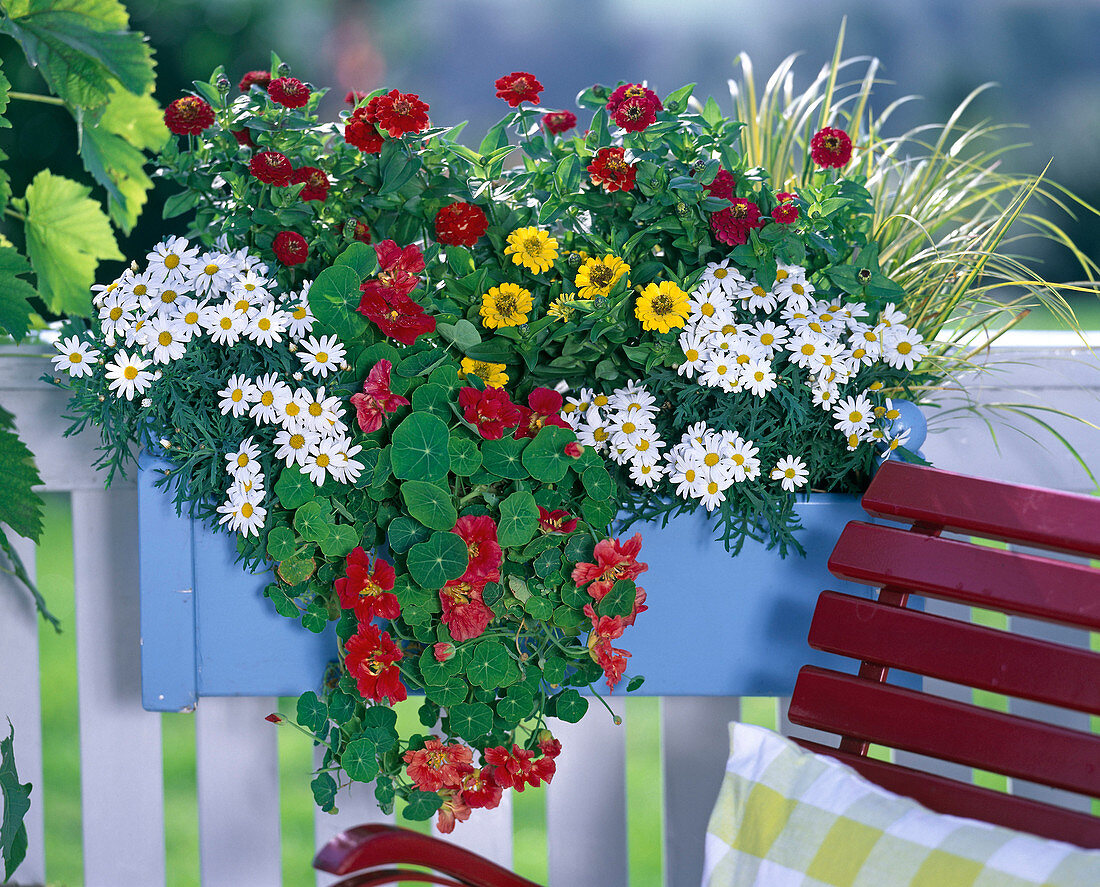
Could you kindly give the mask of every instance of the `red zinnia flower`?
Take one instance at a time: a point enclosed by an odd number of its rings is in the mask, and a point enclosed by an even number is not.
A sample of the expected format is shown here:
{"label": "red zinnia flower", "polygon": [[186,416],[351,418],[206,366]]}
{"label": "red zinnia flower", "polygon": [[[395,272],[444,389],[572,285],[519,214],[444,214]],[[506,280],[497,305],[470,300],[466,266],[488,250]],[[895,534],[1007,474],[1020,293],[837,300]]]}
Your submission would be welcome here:
{"label": "red zinnia flower", "polygon": [[635,132],[642,131],[656,121],[656,110],[653,105],[646,97],[635,95],[627,98],[619,104],[613,116],[614,122],[623,129],[629,132]]}
{"label": "red zinnia flower", "polygon": [[409,400],[390,391],[390,373],[393,365],[387,360],[381,359],[374,365],[363,384],[363,392],[351,395],[350,402],[355,409],[359,426],[364,433],[371,433],[381,428],[385,415],[394,412],[401,406],[409,406]]}
{"label": "red zinnia flower", "polygon": [[501,745],[484,751],[484,757],[487,765],[491,765],[494,769],[492,773],[494,779],[500,786],[522,792],[527,785],[537,787],[543,780],[549,784],[557,766],[552,758],[544,757],[534,761],[535,751],[522,749],[517,745],[513,744],[510,752]]}
{"label": "red zinnia flower", "polygon": [[797,199],[797,194],[789,192],[780,192],[776,194],[776,200],[780,203],[790,202]]}
{"label": "red zinnia flower", "polygon": [[778,223],[787,225],[791,224],[797,220],[799,216],[799,208],[793,203],[786,202],[780,204],[773,210],[771,215],[773,220]]}
{"label": "red zinnia flower", "polygon": [[518,426],[513,435],[514,439],[533,438],[546,424],[564,428],[572,427],[559,415],[563,404],[562,394],[552,389],[541,387],[533,390],[528,397],[528,407],[517,405],[520,415]]}
{"label": "red zinnia flower", "polygon": [[215,117],[212,107],[202,98],[195,96],[185,96],[170,103],[164,113],[164,123],[170,131],[178,135],[188,134],[198,135],[214,123]]}
{"label": "red zinnia flower", "polygon": [[621,545],[619,539],[605,539],[596,544],[594,551],[596,563],[581,562],[577,564],[572,572],[571,578],[578,587],[592,581],[587,592],[597,601],[601,600],[611,589],[616,581],[623,579],[633,580],[642,572],[648,570],[648,564],[636,561],[641,545],[641,533],[636,533],[629,541]]}
{"label": "red zinnia flower", "polygon": [[363,698],[379,702],[388,701],[390,705],[407,699],[407,691],[400,679],[400,671],[396,663],[403,658],[403,654],[395,645],[390,635],[369,622],[360,622],[357,633],[347,641],[345,663],[349,674],[356,680],[358,690]]}
{"label": "red zinnia flower", "polygon": [[395,582],[395,571],[390,563],[375,557],[373,572],[371,568],[371,559],[361,546],[356,546],[346,558],[345,576],[336,579],[335,586],[342,609],[353,609],[358,620],[364,622],[376,617],[395,620],[400,614],[399,604],[395,595],[391,593]]}
{"label": "red zinnia flower", "polygon": [[274,237],[273,249],[278,260],[285,266],[292,266],[303,263],[308,259],[309,253],[308,244],[303,236],[293,231],[282,231]]}
{"label": "red zinnia flower", "polygon": [[460,788],[465,777],[473,773],[471,748],[456,743],[445,745],[437,738],[433,737],[426,741],[422,749],[405,751],[403,757],[408,775],[420,790],[432,792],[445,787]]}
{"label": "red zinnia flower", "polygon": [[522,102],[526,101],[534,104],[538,104],[539,94],[545,87],[530,73],[520,72],[514,72],[496,80],[495,85],[497,89],[496,96],[508,102],[511,107],[516,107]]}
{"label": "red zinnia flower", "polygon": [[375,324],[383,334],[407,345],[412,345],[421,335],[432,332],[436,329],[436,319],[426,314],[421,305],[398,291],[390,290],[385,294],[364,291],[357,310]]}
{"label": "red zinnia flower", "polygon": [[704,190],[711,196],[732,200],[734,195],[734,190],[736,186],[736,177],[730,172],[721,167],[711,184],[704,186]]}
{"label": "red zinnia flower", "polygon": [[445,790],[440,792],[442,803],[438,810],[436,827],[439,832],[445,834],[452,833],[457,822],[463,822],[469,819],[472,813],[470,806],[466,803],[464,796],[460,791],[450,790]]}
{"label": "red zinnia flower", "polygon": [[290,160],[280,152],[272,151],[262,151],[253,156],[249,164],[251,174],[264,183],[279,187],[284,187],[290,184],[294,170]]}
{"label": "red zinnia flower", "polygon": [[368,225],[357,219],[355,223],[354,239],[362,243],[370,244],[372,239],[372,234]]}
{"label": "red zinnia flower", "polygon": [[502,790],[493,777],[491,768],[486,767],[475,771],[463,780],[462,795],[467,804],[473,808],[495,809],[499,804],[502,798]]}
{"label": "red zinnia flower", "polygon": [[544,534],[552,534],[556,533],[565,534],[572,533],[576,528],[578,521],[571,513],[563,509],[546,510],[541,506],[537,506],[539,514],[539,530]]}
{"label": "red zinnia flower", "polygon": [[344,99],[345,103],[352,105],[356,105],[364,99],[369,94],[365,91],[352,89],[347,92]]}
{"label": "red zinnia flower", "polygon": [[479,515],[467,515],[458,518],[452,532],[459,536],[467,544],[468,566],[463,578],[482,583],[500,580],[499,568],[502,561],[502,551],[497,539],[497,524],[491,517]]}
{"label": "red zinnia flower", "polygon": [[852,152],[852,141],[845,131],[830,127],[825,127],[816,133],[811,140],[811,156],[814,163],[823,168],[839,168],[845,166],[851,158]]}
{"label": "red zinnia flower", "polygon": [[549,112],[543,115],[542,120],[543,126],[552,134],[559,134],[575,127],[577,120],[576,115],[572,112],[565,110]]}
{"label": "red zinnia flower", "polygon": [[482,594],[485,581],[472,581],[467,575],[458,579],[447,581],[439,593],[442,609],[442,618],[454,640],[459,642],[472,639],[480,636],[495,616],[483,600]]}
{"label": "red zinnia flower", "polygon": [[254,147],[255,145],[252,139],[250,130],[247,128],[243,128],[239,130],[231,130],[231,134],[233,135],[239,146],[246,147]]}
{"label": "red zinnia flower", "polygon": [[614,91],[607,100],[607,116],[614,119],[618,123],[616,116],[621,105],[629,99],[640,99],[646,102],[654,113],[665,110],[655,91],[638,84],[625,84]]}
{"label": "red zinnia flower", "polygon": [[271,81],[268,85],[267,90],[271,98],[276,102],[289,108],[299,108],[307,104],[311,94],[309,89],[302,81],[292,77],[281,77]]}
{"label": "red zinnia flower", "polygon": [[505,428],[511,428],[519,423],[521,415],[515,404],[512,403],[506,391],[500,388],[490,387],[480,391],[474,388],[462,388],[459,393],[459,403],[463,410],[467,421],[477,426],[478,432],[485,440],[501,440]]}
{"label": "red zinnia flower", "polygon": [[318,200],[324,202],[327,198],[331,184],[325,172],[317,167],[305,166],[294,170],[291,179],[291,184],[305,183],[305,187],[300,191],[299,196],[303,201]]}
{"label": "red zinnia flower", "polygon": [[402,94],[395,89],[386,94],[374,97],[365,107],[364,119],[387,131],[391,137],[396,138],[405,133],[423,131],[429,124],[427,113],[429,106],[420,100],[418,94]]}
{"label": "red zinnia flower", "polygon": [[731,206],[710,215],[710,226],[717,240],[730,245],[738,245],[747,243],[750,229],[762,227],[763,223],[760,219],[759,207],[753,202],[743,198],[733,198]]}
{"label": "red zinnia flower", "polygon": [[488,228],[488,221],[485,213],[480,207],[464,202],[454,202],[443,207],[437,212],[434,223],[437,239],[442,243],[450,245],[473,246]]}
{"label": "red zinnia flower", "polygon": [[248,91],[253,84],[258,85],[265,89],[272,80],[270,72],[263,70],[254,70],[246,73],[239,82],[239,90],[243,93]]}
{"label": "red zinnia flower", "polygon": [[366,107],[358,107],[347,119],[344,130],[345,141],[365,153],[372,154],[379,153],[385,141],[385,137],[380,134],[376,126],[365,119],[366,113]]}
{"label": "red zinnia flower", "polygon": [[586,166],[593,184],[602,186],[608,192],[632,190],[635,184],[636,174],[636,168],[624,159],[624,148],[620,147],[601,148],[592,163]]}

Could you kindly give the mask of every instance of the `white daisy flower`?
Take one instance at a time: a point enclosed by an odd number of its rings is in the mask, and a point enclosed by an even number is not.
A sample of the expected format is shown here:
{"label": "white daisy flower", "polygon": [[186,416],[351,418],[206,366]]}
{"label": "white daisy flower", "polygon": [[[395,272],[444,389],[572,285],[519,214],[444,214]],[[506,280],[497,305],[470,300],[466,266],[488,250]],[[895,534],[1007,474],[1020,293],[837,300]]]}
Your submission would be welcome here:
{"label": "white daisy flower", "polygon": [[825,337],[807,330],[803,330],[796,333],[785,346],[791,356],[790,360],[799,366],[806,369],[815,374],[820,370],[821,364],[820,355],[821,349],[830,344]]}
{"label": "white daisy flower", "polygon": [[281,341],[281,334],[285,328],[285,314],[272,304],[264,304],[249,321],[244,331],[244,335],[258,345],[267,347]]}
{"label": "white daisy flower", "polygon": [[701,479],[702,474],[700,463],[687,456],[680,456],[669,466],[668,473],[670,482],[675,485],[676,494],[682,498],[687,499],[696,497],[694,491]]}
{"label": "white daisy flower", "polygon": [[182,329],[187,331],[188,339],[202,334],[203,330],[202,320],[206,304],[189,297],[183,297],[177,300],[174,311],[170,316]]}
{"label": "white daisy flower", "polygon": [[616,390],[609,400],[609,406],[613,409],[624,413],[637,419],[641,417],[652,419],[657,414],[656,399],[644,386],[632,380],[626,387]]}
{"label": "white daisy flower", "polygon": [[230,347],[238,342],[247,325],[247,317],[244,312],[236,310],[230,302],[221,302],[203,309],[201,320],[202,325],[215,344]]}
{"label": "white daisy flower", "polygon": [[338,428],[342,411],[341,397],[334,395],[326,396],[324,385],[312,394],[306,389],[300,389],[302,393],[302,401],[306,409],[306,413],[303,420],[307,425],[323,435],[332,435],[341,433]]}
{"label": "white daisy flower", "polygon": [[155,247],[146,257],[148,264],[148,272],[159,285],[178,288],[188,279],[191,266],[198,260],[199,248],[191,246],[187,240],[177,236],[171,236]]}
{"label": "white daisy flower", "polygon": [[762,398],[777,386],[777,377],[772,369],[770,361],[766,359],[752,360],[742,368],[740,379],[742,387],[747,389],[753,394]]}
{"label": "white daisy flower", "polygon": [[231,256],[218,252],[205,252],[194,264],[191,270],[191,283],[196,294],[201,297],[223,295],[228,292],[240,268],[240,263]]}
{"label": "white daisy flower", "polygon": [[120,278],[119,289],[123,292],[134,296],[145,311],[149,313],[158,310],[161,304],[159,297],[162,286],[148,270],[139,274],[128,274]]}
{"label": "white daisy flower", "polygon": [[285,307],[288,336],[292,339],[299,340],[310,334],[315,318],[310,309],[308,302],[303,298],[301,301]]}
{"label": "white daisy flower", "polygon": [[721,288],[727,295],[733,292],[737,284],[745,281],[744,275],[732,264],[730,259],[726,259],[720,262],[712,262],[707,265],[701,280],[704,285]]}
{"label": "white daisy flower", "polygon": [[256,504],[261,504],[265,496],[266,477],[258,467],[252,475],[245,474],[241,477],[233,480],[227,493],[227,499],[238,501],[244,498],[250,498]]}
{"label": "white daisy flower", "polygon": [[130,326],[125,331],[125,342],[127,347],[132,348],[144,347],[148,339],[148,321],[143,318],[139,318]]}
{"label": "white daisy flower", "polygon": [[905,446],[911,434],[911,429],[907,428],[903,431],[895,436],[885,438],[885,447],[881,455],[881,457],[884,461],[889,458],[896,449],[901,446]]}
{"label": "white daisy flower", "polygon": [[928,348],[923,343],[923,339],[917,331],[899,324],[888,328],[884,336],[882,359],[890,366],[896,369],[904,369],[910,372],[928,353]]}
{"label": "white daisy flower", "polygon": [[338,439],[321,439],[313,451],[307,454],[302,464],[302,469],[316,486],[321,486],[329,475],[335,473],[336,468],[342,460],[341,455],[342,446]]}
{"label": "white daisy flower", "polygon": [[336,449],[335,457],[330,470],[333,476],[340,482],[348,484],[353,484],[357,482],[365,466],[354,458],[362,450],[362,446],[357,444],[353,445],[348,438],[342,436],[334,441]]}
{"label": "white daisy flower", "polygon": [[629,472],[631,478],[635,484],[642,487],[651,488],[664,476],[664,469],[660,464],[654,463],[641,463],[635,462],[631,464]]}
{"label": "white daisy flower", "polygon": [[270,424],[277,421],[278,409],[276,405],[282,398],[291,396],[289,386],[278,378],[277,373],[269,373],[255,380],[254,399],[248,415],[259,424]]}
{"label": "white daisy flower", "polygon": [[273,299],[270,290],[274,282],[269,280],[250,270],[246,270],[241,274],[231,280],[229,290],[229,298],[245,297],[252,303],[264,303]]}
{"label": "white daisy flower", "polygon": [[230,414],[237,419],[248,412],[250,403],[258,398],[258,392],[251,380],[242,374],[236,374],[230,377],[225,388],[216,392],[221,399],[219,409],[224,416]]}
{"label": "white daisy flower", "polygon": [[228,500],[216,510],[224,516],[220,519],[219,524],[227,525],[230,530],[238,532],[243,536],[258,535],[266,520],[267,511],[263,506],[256,503],[250,498],[243,498],[236,501]]}
{"label": "white daisy flower", "polygon": [[730,392],[737,390],[740,383],[739,372],[736,361],[715,355],[708,355],[700,381],[701,384],[711,387],[718,387],[725,391]]}
{"label": "white daisy flower", "polygon": [[259,461],[260,455],[260,449],[251,436],[242,440],[237,450],[225,454],[226,471],[235,480],[253,479],[263,471]]}
{"label": "white daisy flower", "polygon": [[677,368],[677,373],[691,379],[697,373],[701,373],[705,365],[709,351],[706,345],[706,337],[696,332],[689,332],[685,331],[679,335],[679,345],[686,359]]}
{"label": "white daisy flower", "polygon": [[302,342],[298,356],[304,368],[313,375],[325,378],[331,373],[336,372],[345,364],[346,351],[336,335],[331,336],[323,336],[319,339],[312,336]]}
{"label": "white daisy flower", "polygon": [[874,408],[875,418],[890,423],[901,417],[901,412],[895,407],[892,398],[886,398],[884,405],[879,405]]}
{"label": "white daisy flower", "polygon": [[185,285],[175,288],[164,285],[160,287],[154,295],[146,296],[141,305],[148,315],[156,314],[162,316],[170,316],[176,309],[176,305],[181,299],[186,298],[186,294],[192,291]]}
{"label": "white daisy flower", "polygon": [[734,480],[738,482],[754,479],[759,471],[760,460],[756,457],[759,449],[750,441],[740,440],[732,447],[727,457],[728,464],[732,467],[732,475]]}
{"label": "white daisy flower", "polygon": [[779,459],[775,466],[770,473],[770,479],[775,480],[780,480],[783,489],[792,492],[804,485],[808,480],[808,473],[807,464],[798,457],[790,455]]}
{"label": "white daisy flower", "polygon": [[576,395],[565,397],[561,413],[562,417],[567,421],[574,430],[578,427],[584,416],[592,405],[592,399],[594,395],[593,389],[583,388]]}
{"label": "white daisy flower", "polygon": [[68,372],[69,376],[77,378],[92,374],[92,365],[96,363],[100,355],[100,351],[91,348],[91,344],[83,341],[76,335],[62,341],[56,341],[54,345],[60,353],[51,360],[56,370]]}
{"label": "white daisy flower", "polygon": [[151,354],[154,362],[158,364],[167,364],[185,355],[188,333],[175,322],[166,317],[155,316],[148,323],[148,331],[145,343],[143,347],[146,352]]}
{"label": "white daisy flower", "polygon": [[907,318],[906,314],[899,309],[894,303],[888,303],[881,312],[879,322],[883,327],[888,328],[898,325],[904,325]]}
{"label": "white daisy flower", "polygon": [[790,275],[783,279],[779,279],[777,272],[777,280],[772,289],[773,295],[783,302],[785,307],[793,309],[808,310],[812,304],[812,298],[815,288],[802,277],[797,277]]}
{"label": "white daisy flower", "polygon": [[778,325],[769,320],[755,323],[745,334],[753,340],[758,346],[767,350],[767,356],[770,357],[781,351],[788,338],[789,332],[785,326]]}
{"label": "white daisy flower", "polygon": [[689,316],[694,319],[711,318],[727,314],[734,308],[727,295],[720,286],[704,286],[697,289],[689,296]]}
{"label": "white daisy flower", "polygon": [[117,335],[125,335],[136,320],[136,312],[139,307],[137,299],[131,295],[117,289],[108,293],[104,296],[98,314],[101,332],[110,344]]}
{"label": "white daisy flower", "polygon": [[576,430],[578,440],[582,445],[592,447],[601,454],[607,450],[610,438],[610,431],[599,408],[592,407],[582,418]]}
{"label": "white daisy flower", "polygon": [[833,408],[832,415],[835,420],[834,427],[847,435],[855,433],[861,435],[869,429],[874,417],[873,405],[869,398],[863,394],[842,398]]}
{"label": "white daisy flower", "polygon": [[715,480],[711,479],[703,484],[700,491],[695,495],[706,508],[708,512],[712,511],[725,500],[724,488]]}
{"label": "white daisy flower", "polygon": [[656,431],[650,422],[621,413],[615,413],[610,417],[609,426],[611,433],[611,446],[618,448],[632,448],[644,437],[656,436]]}
{"label": "white daisy flower", "polygon": [[301,466],[305,464],[305,459],[311,452],[315,452],[321,441],[320,435],[313,431],[305,429],[292,430],[284,428],[277,432],[273,442],[276,448],[275,459],[284,460],[288,468],[295,464]]}
{"label": "white daisy flower", "polygon": [[774,293],[766,290],[757,283],[754,283],[749,292],[747,306],[750,311],[759,312],[770,314],[774,312],[778,306],[778,299]]}
{"label": "white daisy flower", "polygon": [[109,389],[119,396],[125,396],[127,400],[132,400],[135,394],[141,395],[154,382],[155,374],[144,369],[152,362],[136,355],[131,356],[124,350],[119,350],[105,368],[105,377],[110,380]]}
{"label": "white daisy flower", "polygon": [[812,401],[813,405],[818,406],[827,412],[831,411],[837,399],[839,390],[838,386],[834,384],[817,384],[811,385],[812,395]]}
{"label": "white daisy flower", "polygon": [[119,278],[108,284],[94,284],[90,287],[92,295],[92,304],[97,310],[104,306],[104,300],[108,295],[117,290],[121,282],[121,278]]}
{"label": "white daisy flower", "polygon": [[292,391],[288,388],[286,393],[276,401],[277,423],[288,430],[298,430],[308,426],[312,426],[313,422],[308,413],[308,407],[312,400],[312,394],[306,389],[300,387]]}

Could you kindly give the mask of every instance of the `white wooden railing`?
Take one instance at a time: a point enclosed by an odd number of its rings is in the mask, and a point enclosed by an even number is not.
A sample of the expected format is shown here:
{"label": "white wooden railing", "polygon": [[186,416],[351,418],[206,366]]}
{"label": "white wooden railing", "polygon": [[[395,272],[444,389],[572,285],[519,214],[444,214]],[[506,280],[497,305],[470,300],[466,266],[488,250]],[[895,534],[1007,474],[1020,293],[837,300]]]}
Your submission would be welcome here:
{"label": "white wooden railing", "polygon": [[[89,468],[97,442],[94,430],[72,439],[63,438],[65,393],[37,380],[50,365],[23,348],[0,358],[0,404],[15,412],[21,434],[37,455],[44,490],[72,496],[84,876],[85,887],[161,887],[165,882],[164,801],[160,715],[146,712],[140,706],[136,491],[131,482],[104,490],[103,477]],[[272,698],[205,699],[195,710],[201,883],[205,887],[270,887],[281,883],[277,733],[263,718],[277,706]],[[565,748],[547,797],[548,871],[553,887],[625,887],[627,880],[625,731],[593,713],[581,725],[561,725],[558,732]],[[699,884],[702,837],[726,756],[726,723],[741,713],[738,698],[681,697],[661,699],[661,775],[664,780],[664,868],[667,887]],[[982,402],[1028,401],[1060,409],[1100,426],[1100,358],[1073,340],[1018,333],[995,353],[1000,369],[975,379],[970,387]],[[995,446],[981,420],[958,419],[949,433],[932,435],[923,451],[938,466],[1001,479],[1087,492],[1094,486],[1080,466],[1046,434],[1035,428],[1035,439],[1003,429]],[[15,724],[21,778],[42,785],[38,626],[30,598],[9,578],[0,575],[0,713]],[[513,862],[510,802],[492,812],[481,811],[455,831],[454,839],[508,866]],[[339,799],[339,815],[316,815],[315,836],[318,845],[348,825],[382,820],[367,789]],[[44,883],[50,870],[44,854],[42,805],[38,797],[27,819],[29,852],[17,875],[18,884]],[[1085,424],[1049,415],[1050,422],[1075,445],[1094,470],[1100,470],[1100,430]],[[18,539],[23,562],[33,571],[34,547]]]}

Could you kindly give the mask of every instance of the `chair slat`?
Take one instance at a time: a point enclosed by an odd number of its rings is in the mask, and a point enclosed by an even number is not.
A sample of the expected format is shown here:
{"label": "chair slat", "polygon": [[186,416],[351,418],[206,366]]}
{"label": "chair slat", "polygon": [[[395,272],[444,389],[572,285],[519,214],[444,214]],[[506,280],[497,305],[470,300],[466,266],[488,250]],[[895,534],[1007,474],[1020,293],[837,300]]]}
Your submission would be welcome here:
{"label": "chair slat", "polygon": [[1100,736],[1086,734],[933,696],[810,666],[801,669],[789,712],[790,721],[802,725],[1036,782],[1100,797]]}
{"label": "chair slat", "polygon": [[796,739],[799,744],[813,752],[832,757],[850,766],[866,778],[888,790],[912,798],[933,811],[972,818],[1089,848],[1100,848],[1100,818],[1036,801],[999,792],[875,759],[847,753],[815,742]]}
{"label": "chair slat", "polygon": [[809,644],[817,649],[968,686],[1100,715],[1100,654],[925,613],[874,602],[827,590],[820,595],[809,634]]}
{"label": "chair slat", "polygon": [[829,570],[838,577],[870,585],[888,585],[907,589],[915,593],[1072,625],[1095,631],[1100,630],[1100,571],[1086,566],[915,533],[896,528],[853,521],[846,526],[829,560]]}
{"label": "chair slat", "polygon": [[891,461],[881,466],[861,501],[864,509],[874,515],[894,520],[932,524],[954,531],[1054,550],[1100,557],[1100,499],[1083,495],[987,480],[920,466]]}

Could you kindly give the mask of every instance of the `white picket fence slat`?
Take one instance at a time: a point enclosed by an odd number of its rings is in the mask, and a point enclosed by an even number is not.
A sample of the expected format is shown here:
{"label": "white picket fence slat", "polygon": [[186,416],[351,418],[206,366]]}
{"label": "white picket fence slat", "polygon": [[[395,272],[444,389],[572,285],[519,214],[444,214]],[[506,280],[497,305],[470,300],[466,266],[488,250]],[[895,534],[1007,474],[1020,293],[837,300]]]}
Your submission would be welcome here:
{"label": "white picket fence slat", "polygon": [[[48,363],[23,356],[0,360],[0,402],[15,411],[20,432],[38,455],[44,490],[70,493],[73,507],[85,887],[158,887],[165,882],[161,717],[140,708],[135,494],[127,483],[103,492],[103,477],[89,468],[97,441],[94,431],[63,439],[65,393],[36,381]],[[277,732],[262,719],[277,707],[274,699],[208,699],[201,700],[196,712],[196,761],[202,886],[281,884]],[[617,726],[595,705],[581,724],[556,727],[564,748],[547,797],[548,868],[551,887],[626,887],[628,880],[626,753],[627,725]],[[681,697],[661,699],[661,777],[664,788],[664,883],[670,887],[699,884],[704,826],[718,787],[727,750],[727,722],[740,714],[739,699]],[[0,717],[10,717],[17,730],[17,756],[22,779],[42,785],[38,626],[28,595],[9,577],[0,574]],[[1089,482],[1068,455],[1017,435],[1001,438],[997,454],[978,422],[925,444],[925,454],[941,467],[1084,491]],[[1030,348],[1002,351],[1019,369],[993,379],[980,393],[985,400],[1020,400],[1020,389],[1029,389],[1035,401],[1062,406],[1100,424],[1100,360],[1082,350],[1062,347],[1055,355]],[[515,862],[511,826],[513,811],[509,798],[494,812],[479,811],[448,838],[510,867]],[[337,795],[338,815],[315,813],[314,836],[318,847],[345,827],[366,822],[393,822],[379,811],[370,786],[358,785]],[[42,795],[36,790],[27,820],[30,851],[17,876],[21,883],[44,883],[50,871],[43,847]],[[1093,467],[1100,465],[1100,435],[1083,425],[1055,420]],[[34,570],[33,546],[15,540],[28,568]],[[781,731],[791,732],[783,703],[778,712]],[[611,707],[625,718],[623,701],[617,696]],[[329,885],[335,879],[319,874],[318,887]]]}

